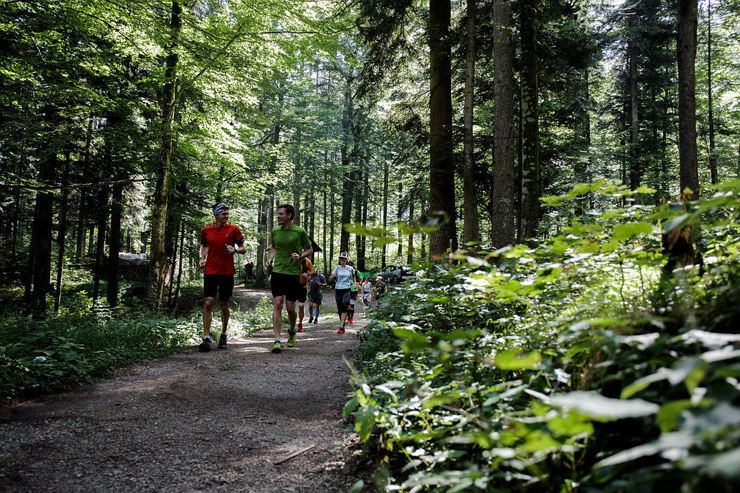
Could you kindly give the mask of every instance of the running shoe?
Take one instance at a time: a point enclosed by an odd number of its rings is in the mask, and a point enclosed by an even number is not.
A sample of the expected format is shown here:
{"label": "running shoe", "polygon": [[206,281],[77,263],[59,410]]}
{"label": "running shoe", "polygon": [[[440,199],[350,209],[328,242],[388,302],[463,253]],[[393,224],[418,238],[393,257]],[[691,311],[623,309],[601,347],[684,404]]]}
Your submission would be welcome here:
{"label": "running shoe", "polygon": [[207,352],[211,350],[211,341],[210,337],[205,337],[207,338],[204,338],[200,345],[198,346],[200,352]]}
{"label": "running shoe", "polygon": [[226,347],[227,341],[227,337],[226,333],[221,333],[218,344],[218,349],[225,349]]}
{"label": "running shoe", "polygon": [[313,317],[310,317],[308,323],[310,323],[308,324],[313,323]]}
{"label": "running shoe", "polygon": [[344,327],[340,327],[337,331],[336,333],[339,334],[343,334],[345,333],[345,329]]}
{"label": "running shoe", "polygon": [[298,325],[298,330],[296,331],[301,332],[303,332],[304,331],[303,326],[302,322],[301,324],[300,322]]}
{"label": "running shoe", "polygon": [[[288,339],[287,343],[287,347],[292,348],[296,347],[297,343],[296,337],[295,334],[291,334]],[[299,331],[301,331],[300,328]]]}
{"label": "running shoe", "polygon": [[314,324],[318,324],[318,317],[316,317],[314,321]]}
{"label": "running shoe", "polygon": [[347,321],[349,324],[353,324],[353,318],[351,317],[350,316],[347,320]]}
{"label": "running shoe", "polygon": [[272,347],[272,353],[281,353],[282,347],[281,348],[281,344],[279,341],[275,341]]}

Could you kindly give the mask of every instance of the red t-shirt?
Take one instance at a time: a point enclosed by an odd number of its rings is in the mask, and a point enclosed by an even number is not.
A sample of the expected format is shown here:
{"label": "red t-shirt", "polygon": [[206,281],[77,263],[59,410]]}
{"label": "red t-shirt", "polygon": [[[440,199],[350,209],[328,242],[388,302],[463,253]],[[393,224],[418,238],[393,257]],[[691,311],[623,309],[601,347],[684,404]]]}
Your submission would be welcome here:
{"label": "red t-shirt", "polygon": [[201,240],[201,244],[208,247],[204,274],[209,275],[235,275],[234,260],[234,256],[226,249],[227,245],[241,245],[244,241],[244,237],[238,227],[227,223],[220,227],[214,224],[207,226],[202,229]]}

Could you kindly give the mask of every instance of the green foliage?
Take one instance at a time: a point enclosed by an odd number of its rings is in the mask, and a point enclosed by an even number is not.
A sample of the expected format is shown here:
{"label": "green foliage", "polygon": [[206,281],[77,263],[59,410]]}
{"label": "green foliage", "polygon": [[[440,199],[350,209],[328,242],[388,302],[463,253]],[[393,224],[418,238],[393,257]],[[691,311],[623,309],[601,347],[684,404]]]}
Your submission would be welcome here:
{"label": "green foliage", "polygon": [[30,396],[67,387],[106,375],[112,370],[135,361],[163,356],[194,342],[194,338],[201,328],[197,320],[146,316],[131,316],[120,319],[87,315],[78,317],[69,315],[42,322],[29,320],[25,317],[6,315],[0,325],[0,401]]}
{"label": "green foliage", "polygon": [[[731,181],[715,188],[713,196],[685,208],[632,206],[564,225],[562,232],[535,246],[506,248],[477,257],[457,255],[455,264],[420,269],[415,280],[390,293],[383,305],[372,312],[377,320],[361,334],[363,343],[355,355],[364,373],[355,376],[356,391],[345,407],[345,416],[354,415],[356,432],[382,467],[375,480],[381,487],[409,491],[571,491],[582,488],[604,491],[653,491],[668,484],[683,485],[690,490],[730,491],[740,484],[734,463],[740,449],[739,367],[740,337],[736,335],[740,294],[740,264],[737,253],[740,242],[740,183]],[[665,274],[658,231],[701,224],[706,273],[700,277],[696,266]],[[568,208],[584,194],[621,195],[622,189],[603,183],[583,187],[565,197],[548,199],[548,203]]]}

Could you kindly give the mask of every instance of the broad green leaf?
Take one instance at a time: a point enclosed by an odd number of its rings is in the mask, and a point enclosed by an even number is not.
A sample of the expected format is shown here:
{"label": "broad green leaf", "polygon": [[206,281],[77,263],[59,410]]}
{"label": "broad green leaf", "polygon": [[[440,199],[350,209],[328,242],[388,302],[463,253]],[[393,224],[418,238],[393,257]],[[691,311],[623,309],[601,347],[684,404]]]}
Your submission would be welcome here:
{"label": "broad green leaf", "polygon": [[652,224],[642,221],[638,222],[624,224],[620,224],[614,227],[613,238],[616,241],[624,241],[640,234],[648,234],[652,232]]}
{"label": "broad green leaf", "polygon": [[428,342],[426,336],[413,330],[401,328],[394,328],[393,332],[395,336],[403,340],[402,346],[405,352],[418,352],[428,347]]}
{"label": "broad green leaf", "polygon": [[676,432],[674,433],[665,433],[656,441],[619,452],[595,464],[594,469],[617,465],[633,461],[640,458],[655,455],[667,449],[681,449],[688,450],[694,443],[693,438],[687,433]]}
{"label": "broad green leaf", "polygon": [[680,414],[685,410],[691,408],[692,404],[690,400],[680,400],[678,401],[674,401],[667,403],[662,406],[657,414],[656,419],[661,431],[664,433],[672,431],[676,428]]}
{"label": "broad green leaf", "polygon": [[527,354],[522,354],[516,351],[504,351],[496,354],[494,361],[496,367],[503,370],[527,370],[537,368],[542,360],[541,354],[537,351],[534,351]]}
{"label": "broad green leaf", "polygon": [[547,421],[548,427],[556,437],[565,437],[583,434],[591,435],[593,432],[593,425],[587,418],[576,412],[570,412],[564,415],[558,415],[553,417]]}
{"label": "broad green leaf", "polygon": [[663,226],[663,231],[668,232],[676,228],[683,226],[689,219],[690,215],[688,214],[683,214],[679,216],[674,217],[668,220]]}
{"label": "broad green leaf", "polygon": [[375,405],[361,408],[356,414],[355,419],[355,430],[358,434],[361,441],[365,442],[370,438],[375,424],[375,412],[377,409]]}
{"label": "broad green leaf", "polygon": [[576,391],[571,393],[551,396],[549,400],[550,404],[554,406],[575,410],[586,416],[598,419],[618,419],[640,417],[655,414],[659,409],[658,405],[639,399],[626,400],[607,398],[595,392]]}

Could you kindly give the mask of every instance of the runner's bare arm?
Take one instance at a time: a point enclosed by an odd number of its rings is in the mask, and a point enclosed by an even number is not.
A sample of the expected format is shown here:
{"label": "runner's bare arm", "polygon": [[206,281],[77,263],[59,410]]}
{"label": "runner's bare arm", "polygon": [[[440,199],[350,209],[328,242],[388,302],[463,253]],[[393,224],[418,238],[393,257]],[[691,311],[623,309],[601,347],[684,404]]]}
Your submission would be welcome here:
{"label": "runner's bare arm", "polygon": [[268,252],[268,256],[267,265],[271,265],[273,261],[275,256],[276,250],[275,246],[272,244],[269,248]]}
{"label": "runner's bare arm", "polygon": [[201,268],[205,266],[207,255],[208,250],[208,246],[202,245],[200,250],[200,254],[199,265]]}

